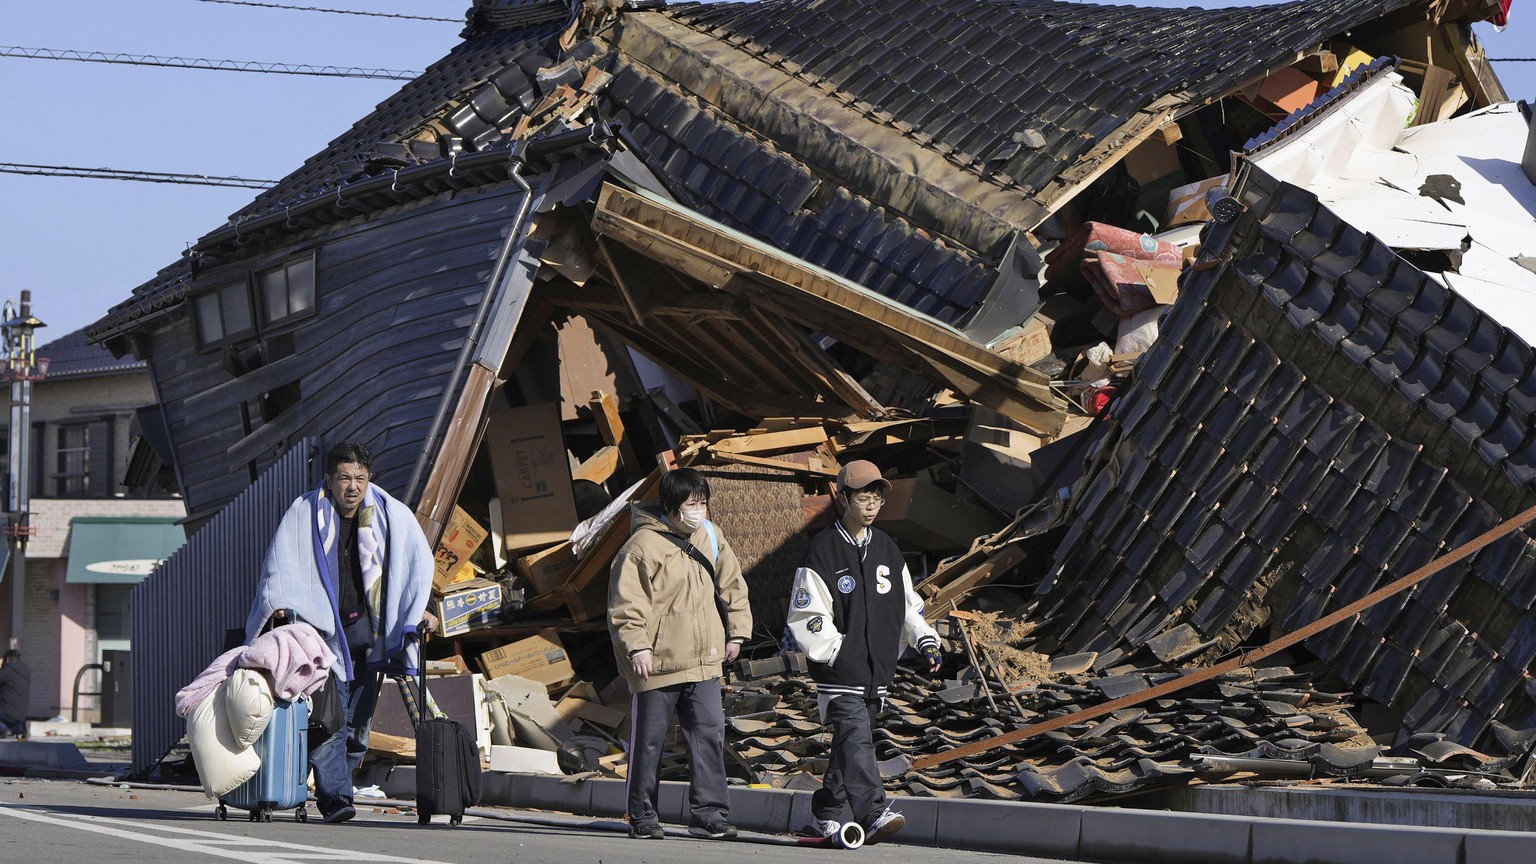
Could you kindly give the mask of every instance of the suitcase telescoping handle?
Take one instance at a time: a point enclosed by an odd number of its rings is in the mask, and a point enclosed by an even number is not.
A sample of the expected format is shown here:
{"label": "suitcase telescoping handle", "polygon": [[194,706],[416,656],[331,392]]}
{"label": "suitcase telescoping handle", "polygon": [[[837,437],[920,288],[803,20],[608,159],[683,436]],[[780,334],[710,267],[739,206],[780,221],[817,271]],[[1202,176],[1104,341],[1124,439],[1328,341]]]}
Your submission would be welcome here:
{"label": "suitcase telescoping handle", "polygon": [[[413,693],[410,686],[412,680],[410,676],[402,676],[400,680],[400,691],[409,717],[414,729],[418,728],[425,717],[424,706],[430,704],[426,685],[425,664],[418,653],[419,668],[415,681],[417,685],[417,692]],[[407,634],[407,642],[420,639],[417,634]]]}

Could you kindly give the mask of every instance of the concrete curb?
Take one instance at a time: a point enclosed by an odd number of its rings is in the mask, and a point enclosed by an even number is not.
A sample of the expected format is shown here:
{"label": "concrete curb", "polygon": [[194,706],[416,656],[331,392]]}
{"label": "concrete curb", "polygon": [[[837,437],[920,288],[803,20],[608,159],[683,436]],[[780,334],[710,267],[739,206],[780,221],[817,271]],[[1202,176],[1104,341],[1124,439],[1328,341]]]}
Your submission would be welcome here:
{"label": "concrete curb", "polygon": [[[909,818],[906,829],[892,841],[910,845],[1128,864],[1378,864],[1499,864],[1536,858],[1536,833],[1319,821],[984,800],[898,797],[891,804]],[[622,819],[626,786],[622,780],[594,779],[579,781],[548,775],[516,775],[487,772],[481,805],[559,811],[579,816]],[[793,832],[809,821],[810,792],[732,786],[731,821],[745,830],[773,834]],[[416,790],[414,766],[377,766],[360,784],[376,783],[392,798],[412,799]],[[687,825],[687,784],[678,782],[661,783],[661,814],[664,822]]]}

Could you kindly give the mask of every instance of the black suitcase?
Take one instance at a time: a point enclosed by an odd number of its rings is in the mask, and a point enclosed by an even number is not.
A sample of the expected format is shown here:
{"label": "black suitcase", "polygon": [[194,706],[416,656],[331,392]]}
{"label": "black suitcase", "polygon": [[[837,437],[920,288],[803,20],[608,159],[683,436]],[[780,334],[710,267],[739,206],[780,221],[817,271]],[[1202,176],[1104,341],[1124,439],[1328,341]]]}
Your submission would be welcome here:
{"label": "black suitcase", "polygon": [[447,815],[452,826],[459,826],[466,808],[478,805],[482,786],[481,760],[474,733],[463,724],[445,717],[426,718],[424,710],[431,705],[423,676],[419,681],[419,702],[405,681],[400,689],[416,727],[417,789],[416,805],[419,824],[428,824],[434,815]]}

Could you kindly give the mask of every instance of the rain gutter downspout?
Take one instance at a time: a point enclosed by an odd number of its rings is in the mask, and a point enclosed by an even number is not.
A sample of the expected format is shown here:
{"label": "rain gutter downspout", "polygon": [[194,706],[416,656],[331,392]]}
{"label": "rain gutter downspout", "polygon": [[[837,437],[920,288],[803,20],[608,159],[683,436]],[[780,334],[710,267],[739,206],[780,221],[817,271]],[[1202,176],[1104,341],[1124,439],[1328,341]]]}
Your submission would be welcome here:
{"label": "rain gutter downspout", "polygon": [[511,165],[509,177],[523,191],[523,199],[488,283],[485,292],[453,369],[452,377],[445,391],[433,420],[421,454],[416,462],[402,501],[415,502],[419,485],[435,450],[450,411],[450,405],[458,392],[471,355],[477,345],[494,301],[499,294],[498,288],[509,262],[526,237],[523,224],[532,205],[533,195],[531,187],[521,175],[521,168],[525,165],[527,145],[513,148],[509,158]]}

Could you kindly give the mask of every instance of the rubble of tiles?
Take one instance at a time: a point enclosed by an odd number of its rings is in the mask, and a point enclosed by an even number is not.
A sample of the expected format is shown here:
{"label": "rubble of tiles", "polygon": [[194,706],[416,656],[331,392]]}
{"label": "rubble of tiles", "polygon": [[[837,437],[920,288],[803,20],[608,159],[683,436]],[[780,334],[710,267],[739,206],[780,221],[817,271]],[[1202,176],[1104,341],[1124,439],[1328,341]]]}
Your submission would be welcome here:
{"label": "rubble of tiles", "polygon": [[[1292,632],[1473,539],[1529,505],[1536,458],[1531,414],[1536,404],[1536,375],[1530,346],[1373,239],[1339,220],[1306,191],[1276,182],[1250,166],[1238,186],[1241,216],[1208,226],[1203,264],[1187,276],[1158,342],[1138,366],[1136,384],[1117,406],[1045,590],[1042,612],[1061,651],[1101,651],[1104,663],[1144,655],[1151,640],[1179,625],[1191,626],[1199,639],[1230,647],[1268,621],[1281,632]],[[1536,544],[1519,531],[1305,643],[1348,688],[1397,712],[1404,731],[1442,733],[1451,741],[1498,754],[1519,749],[1536,726],[1536,687],[1527,671],[1536,655]]]}
{"label": "rubble of tiles", "polygon": [[[1190,757],[1197,754],[1311,760],[1320,776],[1342,773],[1379,753],[1350,715],[1343,695],[1318,690],[1307,675],[1282,666],[1235,672],[1182,693],[924,771],[908,770],[915,759],[999,735],[1026,724],[1101,703],[1123,692],[1141,690],[1182,673],[1167,666],[1061,676],[1013,691],[1017,704],[990,680],[991,703],[975,680],[937,681],[908,670],[900,671],[875,730],[876,751],[889,791],[897,794],[1068,802],[1123,793],[1161,783],[1183,783],[1198,773]],[[726,699],[728,752],[753,772],[752,780],[789,788],[816,788],[826,764],[829,737],[817,720],[814,684],[799,677],[737,685]]]}

